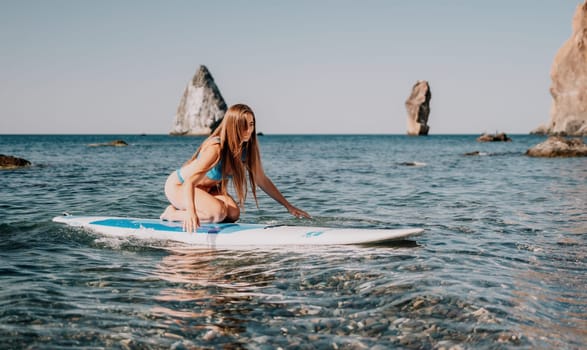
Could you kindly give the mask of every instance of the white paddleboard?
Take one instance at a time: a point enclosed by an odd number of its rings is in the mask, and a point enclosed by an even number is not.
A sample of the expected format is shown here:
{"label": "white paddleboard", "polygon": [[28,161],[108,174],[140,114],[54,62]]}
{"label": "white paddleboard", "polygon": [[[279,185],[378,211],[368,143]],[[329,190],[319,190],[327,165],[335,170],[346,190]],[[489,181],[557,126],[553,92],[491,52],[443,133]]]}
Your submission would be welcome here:
{"label": "white paddleboard", "polygon": [[153,219],[89,216],[57,216],[52,221],[75,227],[79,227],[90,230],[103,235],[119,237],[132,237],[142,239],[165,240],[175,241],[193,245],[215,248],[225,248],[267,246],[328,245],[372,244],[404,239],[422,234],[423,229],[414,228],[404,229],[371,229],[333,228],[302,226],[280,226],[257,224],[234,223],[204,224],[194,233],[188,233],[182,230],[182,223]]}

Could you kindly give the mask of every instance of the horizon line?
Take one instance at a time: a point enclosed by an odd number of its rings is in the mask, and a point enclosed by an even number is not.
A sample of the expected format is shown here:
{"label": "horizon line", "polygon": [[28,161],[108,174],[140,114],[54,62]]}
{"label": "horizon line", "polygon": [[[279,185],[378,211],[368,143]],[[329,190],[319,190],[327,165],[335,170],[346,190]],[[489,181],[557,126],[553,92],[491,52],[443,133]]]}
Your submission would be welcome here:
{"label": "horizon line", "polygon": [[[523,133],[509,133],[505,132],[489,133],[482,132],[482,133],[436,133],[425,135],[409,135],[406,133],[269,133],[261,132],[256,134],[259,136],[388,136],[407,136],[416,138],[416,137],[439,136],[464,135],[470,135],[497,134],[504,133],[510,135],[524,135],[547,136],[549,135],[533,134],[531,132]],[[174,135],[167,133],[0,133],[0,136],[165,136],[182,138],[183,137],[188,138],[207,137],[210,135]]]}

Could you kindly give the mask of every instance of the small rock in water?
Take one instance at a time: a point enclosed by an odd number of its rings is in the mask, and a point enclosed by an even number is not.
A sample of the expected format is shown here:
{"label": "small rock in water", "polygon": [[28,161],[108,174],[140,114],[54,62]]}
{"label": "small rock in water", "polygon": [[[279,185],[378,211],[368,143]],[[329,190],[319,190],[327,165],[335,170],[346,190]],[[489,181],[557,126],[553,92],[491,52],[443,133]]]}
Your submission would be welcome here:
{"label": "small rock in water", "polygon": [[98,143],[88,144],[88,147],[97,147],[110,146],[115,147],[128,146],[128,143],[123,140],[115,140],[110,142],[104,143]]}
{"label": "small rock in water", "polygon": [[509,142],[513,140],[504,133],[497,133],[493,135],[484,133],[484,134],[478,137],[477,140],[479,142]]}
{"label": "small rock in water", "polygon": [[485,152],[476,151],[472,151],[474,152],[468,152],[463,155],[468,156],[485,156],[489,154]]}
{"label": "small rock in water", "polygon": [[28,160],[11,156],[0,154],[0,169],[14,169],[31,166],[30,165],[32,164]]}
{"label": "small rock in water", "polygon": [[417,167],[426,166],[426,163],[420,162],[403,162],[398,164],[406,166],[412,166]]}

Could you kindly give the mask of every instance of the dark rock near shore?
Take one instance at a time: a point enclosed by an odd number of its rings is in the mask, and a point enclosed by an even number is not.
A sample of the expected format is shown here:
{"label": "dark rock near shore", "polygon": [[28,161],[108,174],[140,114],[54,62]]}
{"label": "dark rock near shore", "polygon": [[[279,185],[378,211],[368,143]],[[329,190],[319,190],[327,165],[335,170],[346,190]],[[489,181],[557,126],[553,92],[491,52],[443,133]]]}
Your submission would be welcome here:
{"label": "dark rock near shore", "polygon": [[128,146],[128,142],[127,144],[124,140],[115,140],[110,142],[104,143],[98,143],[88,144],[88,147],[99,147],[108,146],[117,147]]}
{"label": "dark rock near shore", "polygon": [[413,136],[424,135],[428,135],[429,129],[428,122],[430,111],[431,90],[428,81],[420,80],[413,86],[411,94],[405,103],[408,114],[408,127],[407,134]]}
{"label": "dark rock near shore", "polygon": [[478,137],[477,140],[479,142],[508,142],[513,141],[504,133],[497,133],[493,135],[491,134],[484,134]]}
{"label": "dark rock near shore", "polygon": [[15,169],[20,168],[27,167],[31,165],[31,162],[25,159],[19,158],[12,156],[0,154],[0,169]]}
{"label": "dark rock near shore", "polygon": [[546,157],[550,158],[555,157],[587,157],[587,146],[581,138],[575,138],[569,139],[559,136],[551,136],[545,141],[527,150],[526,155],[533,157]]}

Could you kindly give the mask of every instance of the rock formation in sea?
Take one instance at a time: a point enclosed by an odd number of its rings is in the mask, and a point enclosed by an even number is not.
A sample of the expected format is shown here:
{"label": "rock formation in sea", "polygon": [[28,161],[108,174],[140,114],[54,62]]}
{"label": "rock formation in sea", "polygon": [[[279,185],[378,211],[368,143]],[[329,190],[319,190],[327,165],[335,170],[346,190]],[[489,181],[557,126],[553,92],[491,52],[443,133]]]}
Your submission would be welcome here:
{"label": "rock formation in sea", "polygon": [[32,164],[28,160],[12,156],[0,154],[0,169],[14,169],[31,166],[30,165]]}
{"label": "rock formation in sea", "polygon": [[526,151],[526,155],[534,157],[587,157],[587,146],[581,138],[575,138],[569,139],[559,136],[551,136],[546,141],[534,146]]}
{"label": "rock formation in sea", "polygon": [[551,70],[552,83],[550,89],[552,100],[550,115],[550,121],[545,125],[541,125],[531,133],[542,134],[579,136],[587,136],[587,0],[578,6],[572,22],[572,35],[557,52]]}
{"label": "rock formation in sea", "polygon": [[208,135],[219,124],[228,108],[209,70],[203,65],[201,65],[191,81],[187,85],[178,107],[173,126],[170,135]]}
{"label": "rock formation in sea", "polygon": [[431,91],[428,81],[420,80],[413,86],[411,94],[405,103],[406,108],[408,113],[407,132],[408,135],[416,136],[421,135],[428,135],[429,130],[428,121],[430,110]]}
{"label": "rock formation in sea", "polygon": [[510,137],[508,137],[505,133],[487,134],[485,133],[483,134],[477,138],[477,142],[508,142],[512,141]]}
{"label": "rock formation in sea", "polygon": [[105,143],[96,143],[88,144],[88,147],[99,147],[106,146],[119,147],[128,146],[128,143],[123,140],[116,140]]}

